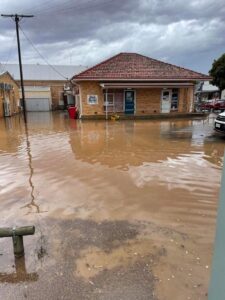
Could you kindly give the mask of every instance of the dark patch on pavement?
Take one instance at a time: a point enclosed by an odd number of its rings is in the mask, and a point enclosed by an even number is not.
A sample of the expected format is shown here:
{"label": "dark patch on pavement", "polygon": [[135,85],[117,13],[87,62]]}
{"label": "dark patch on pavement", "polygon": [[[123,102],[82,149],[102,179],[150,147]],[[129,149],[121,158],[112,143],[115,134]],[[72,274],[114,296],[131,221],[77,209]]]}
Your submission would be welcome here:
{"label": "dark patch on pavement", "polygon": [[[65,234],[69,236],[71,235],[71,238],[67,238],[66,240],[62,239],[63,244],[73,248],[77,250],[77,253],[83,249],[90,246],[94,246],[99,248],[107,252],[111,252],[113,249],[118,247],[127,240],[136,238],[139,232],[139,226],[135,224],[135,225],[126,221],[105,221],[98,223],[91,220],[87,220],[78,219],[74,220],[70,220],[61,222],[58,223],[58,234],[63,236]],[[76,230],[80,233],[75,235],[75,238],[72,238],[73,234],[73,230]]]}
{"label": "dark patch on pavement", "polygon": [[[30,299],[76,299],[83,300],[90,299],[109,300],[113,299],[130,300],[158,300],[154,294],[155,278],[151,270],[153,262],[158,263],[161,257],[167,255],[165,248],[155,249],[155,253],[143,256],[138,255],[135,261],[131,261],[129,265],[119,265],[111,269],[103,269],[89,279],[75,275],[76,266],[76,262],[82,255],[82,251],[91,247],[98,248],[106,253],[110,253],[119,247],[124,246],[135,240],[147,224],[131,223],[127,221],[110,221],[96,222],[92,220],[75,219],[75,220],[48,220],[45,223],[45,228],[51,228],[50,233],[47,240],[47,235],[37,240],[37,244],[34,254],[40,262],[42,267],[38,271],[39,278],[37,282],[30,283],[22,282],[15,289],[11,286],[6,285],[2,286],[2,295],[4,295],[4,299],[14,299],[15,295],[18,300],[27,298]],[[54,260],[53,264],[48,262]]]}

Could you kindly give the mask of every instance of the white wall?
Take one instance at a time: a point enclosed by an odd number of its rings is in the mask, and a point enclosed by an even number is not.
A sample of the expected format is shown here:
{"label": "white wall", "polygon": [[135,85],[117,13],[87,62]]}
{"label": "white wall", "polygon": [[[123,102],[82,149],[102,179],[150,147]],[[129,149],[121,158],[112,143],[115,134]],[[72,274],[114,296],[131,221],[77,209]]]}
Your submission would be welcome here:
{"label": "white wall", "polygon": [[225,90],[223,90],[221,95],[221,99],[225,99]]}

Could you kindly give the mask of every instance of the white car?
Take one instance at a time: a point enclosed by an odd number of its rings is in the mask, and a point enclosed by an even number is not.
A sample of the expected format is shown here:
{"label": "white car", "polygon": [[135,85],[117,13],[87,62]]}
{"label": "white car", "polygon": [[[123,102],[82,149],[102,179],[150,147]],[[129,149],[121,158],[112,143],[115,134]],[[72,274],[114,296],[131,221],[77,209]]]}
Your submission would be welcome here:
{"label": "white car", "polygon": [[225,133],[225,112],[223,112],[219,114],[215,120],[215,127],[214,127],[216,131]]}

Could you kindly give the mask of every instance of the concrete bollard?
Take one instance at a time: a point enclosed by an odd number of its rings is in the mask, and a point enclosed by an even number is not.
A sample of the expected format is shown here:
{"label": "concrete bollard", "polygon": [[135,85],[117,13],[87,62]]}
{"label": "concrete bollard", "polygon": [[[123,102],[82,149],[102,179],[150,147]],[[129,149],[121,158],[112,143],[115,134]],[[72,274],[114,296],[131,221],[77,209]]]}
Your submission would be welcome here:
{"label": "concrete bollard", "polygon": [[19,257],[24,256],[24,251],[23,236],[26,235],[33,235],[35,232],[35,227],[33,226],[26,226],[24,227],[3,228],[0,228],[0,238],[5,237],[12,237],[13,242],[13,246],[14,252],[15,257]]}

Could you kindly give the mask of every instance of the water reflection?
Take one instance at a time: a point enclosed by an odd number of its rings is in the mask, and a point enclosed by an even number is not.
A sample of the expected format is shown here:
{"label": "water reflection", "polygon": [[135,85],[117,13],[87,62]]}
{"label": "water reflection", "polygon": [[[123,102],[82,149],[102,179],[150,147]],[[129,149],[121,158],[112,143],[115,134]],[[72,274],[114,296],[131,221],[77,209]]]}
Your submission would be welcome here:
{"label": "water reflection", "polygon": [[[8,213],[3,215],[6,220],[15,214],[12,206],[19,205],[28,210],[28,214],[34,213],[38,216],[42,212],[52,213],[58,209],[66,214],[71,214],[82,211],[84,216],[90,213],[82,207],[88,204],[92,211],[97,210],[96,201],[101,199],[105,205],[109,205],[104,195],[110,191],[112,202],[115,206],[118,198],[119,208],[122,200],[129,198],[126,205],[130,205],[130,215],[132,207],[136,202],[137,197],[142,200],[138,202],[139,210],[143,212],[149,200],[149,194],[154,188],[154,204],[165,196],[166,191],[171,191],[178,188],[183,190],[179,197],[184,197],[185,192],[190,192],[189,204],[215,194],[218,186],[224,148],[224,140],[216,136],[213,131],[213,127],[205,120],[137,121],[124,121],[114,122],[69,120],[65,113],[45,114],[33,114],[28,114],[28,130],[24,132],[24,128],[17,118],[13,119],[11,125],[6,127],[2,120],[0,129],[6,137],[11,135],[16,142],[15,152],[16,156],[9,151],[0,156],[1,170],[0,182],[1,188],[0,192],[2,209]],[[1,141],[4,145],[0,149],[9,147],[6,140]],[[210,193],[207,186],[214,185]],[[170,193],[167,198],[174,197],[174,193]],[[25,214],[23,209],[20,214]]]}
{"label": "water reflection", "polygon": [[127,168],[127,166],[139,166],[146,162],[160,162],[165,160],[169,157],[174,158],[184,154],[190,154],[194,151],[199,151],[199,146],[205,143],[207,139],[212,133],[212,128],[203,129],[201,120],[193,126],[192,121],[183,121],[143,122],[127,121],[122,123],[88,122],[84,122],[79,125],[79,132],[70,130],[70,140],[71,148],[74,153],[76,158],[89,163],[98,163],[110,167]]}
{"label": "water reflection", "polygon": [[22,141],[23,129],[23,121],[20,116],[18,116],[14,118],[2,118],[0,121],[0,153],[16,153],[18,150],[18,148]]}
{"label": "water reflection", "polygon": [[20,208],[29,208],[29,210],[27,214],[32,213],[43,213],[47,211],[42,211],[41,212],[40,207],[37,203],[34,192],[34,185],[33,181],[34,169],[32,161],[31,146],[30,142],[29,137],[28,125],[24,123],[25,129],[26,147],[28,159],[29,175],[28,181],[30,186],[30,202]]}
{"label": "water reflection", "polygon": [[52,128],[54,123],[53,119],[53,115],[52,114],[48,112],[45,112],[39,113],[32,112],[27,114],[27,120],[28,124],[34,126],[41,125],[42,128]]}
{"label": "water reflection", "polygon": [[[107,235],[103,230],[96,236],[96,227],[89,221],[96,223],[97,228],[101,227],[105,220],[110,223],[120,220],[145,224],[149,222],[149,230],[147,234],[143,230],[141,239],[151,239],[147,245],[147,250],[158,241],[160,234],[151,225],[158,224],[166,228],[165,235],[160,237],[160,243],[168,245],[168,254],[175,257],[165,256],[166,264],[170,260],[172,267],[167,274],[171,274],[183,264],[189,267],[202,252],[206,258],[201,265],[194,265],[199,271],[193,280],[198,281],[205,265],[209,265],[210,250],[208,245],[212,245],[218,194],[225,141],[214,134],[211,120],[121,121],[117,122],[69,120],[65,113],[28,114],[28,131],[24,132],[24,127],[16,117],[6,124],[4,120],[0,120],[0,165],[0,186],[1,224],[10,225],[16,220],[22,224],[29,221],[37,224],[39,216],[41,224],[36,227],[50,229],[47,239],[36,240],[40,255],[44,255],[50,249],[48,258],[43,261],[44,274],[35,286],[44,293],[43,282],[47,285],[65,280],[66,284],[74,286],[74,277],[68,271],[67,266],[73,266],[79,252],[74,248],[73,241],[79,249],[88,246],[88,241],[93,240],[104,246],[112,237],[111,225],[107,226]],[[170,240],[171,228],[182,231],[193,243],[192,251],[185,243],[185,249]],[[0,273],[0,281],[9,283],[13,276],[22,279],[23,275],[17,275],[20,271],[29,278],[24,265],[11,274]],[[27,265],[33,265],[32,251],[27,252]],[[124,253],[126,257],[134,256],[132,253],[143,253],[134,247],[131,253]],[[184,285],[189,270],[185,269],[183,283]],[[76,220],[82,220],[82,227],[76,226]],[[185,254],[186,249],[195,256],[191,256]],[[27,245],[33,249],[33,244],[28,240]],[[53,271],[59,273],[56,277],[52,277]],[[8,293],[9,288],[6,284],[4,292]],[[84,267],[89,272],[86,260]],[[91,225],[94,229],[93,233],[89,231]],[[169,244],[174,245],[172,252]],[[187,289],[193,284],[189,282]],[[48,212],[40,216],[43,211]],[[115,245],[122,245],[117,241]],[[20,209],[22,205],[26,210]],[[177,279],[181,276],[175,274]],[[167,278],[161,282],[167,282]],[[77,244],[79,239],[81,244]]]}
{"label": "water reflection", "polygon": [[192,127],[192,121],[189,121],[185,120],[187,121],[172,122],[174,121],[162,121],[160,124],[160,134],[163,138],[176,139],[186,139],[190,140],[192,137],[192,130],[191,125]]}
{"label": "water reflection", "polygon": [[33,179],[32,178],[34,173],[34,169],[32,163],[31,145],[29,139],[29,135],[28,128],[27,124],[24,124],[25,128],[26,147],[28,157],[29,175],[29,180],[28,178],[29,184],[31,189],[30,194],[31,199],[29,203],[22,207],[23,208],[29,208],[31,212],[34,207],[35,211],[32,212],[40,213],[40,209],[39,205],[35,202],[34,189]]}
{"label": "water reflection", "polygon": [[204,144],[204,159],[210,162],[211,163],[222,167],[223,166],[223,162],[225,146],[225,138],[222,136],[218,136],[217,140],[212,141],[214,142],[206,141]]}

